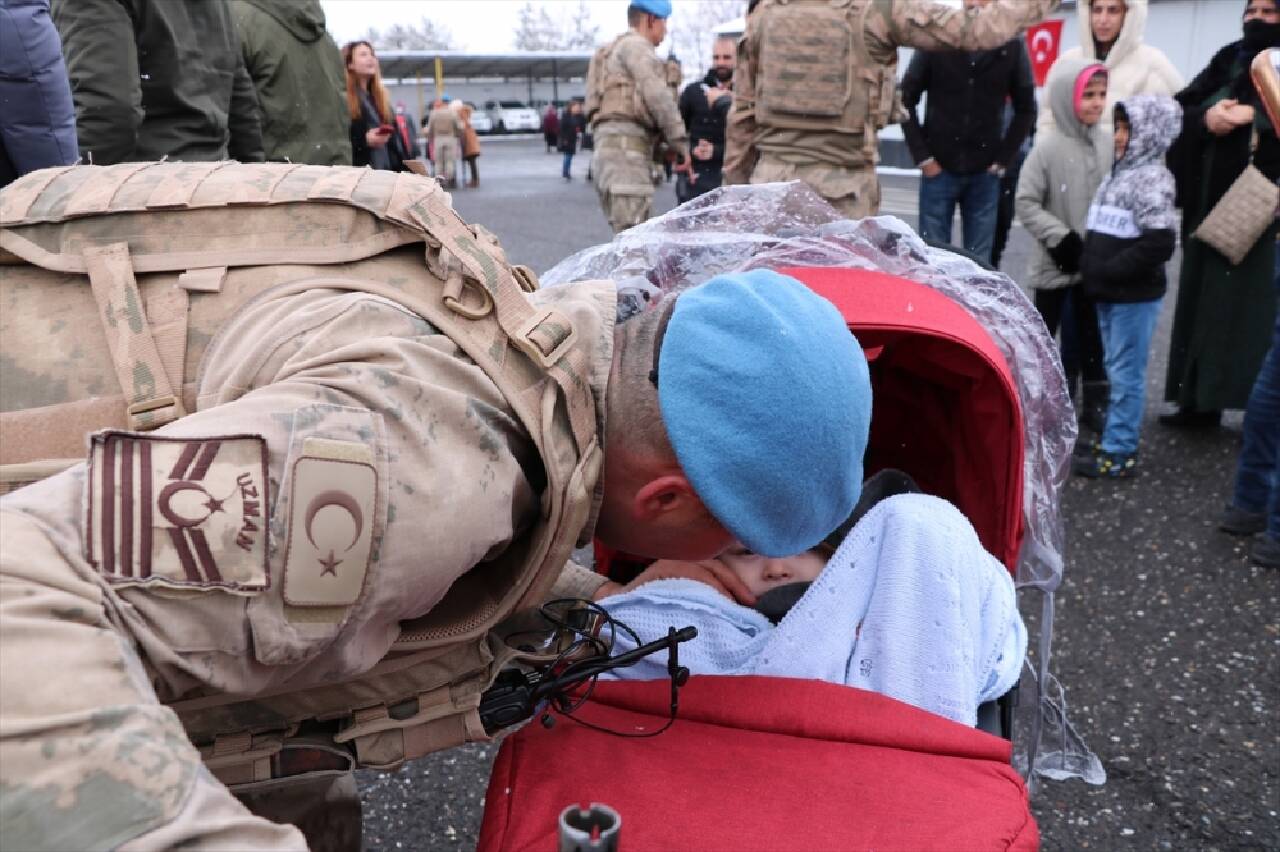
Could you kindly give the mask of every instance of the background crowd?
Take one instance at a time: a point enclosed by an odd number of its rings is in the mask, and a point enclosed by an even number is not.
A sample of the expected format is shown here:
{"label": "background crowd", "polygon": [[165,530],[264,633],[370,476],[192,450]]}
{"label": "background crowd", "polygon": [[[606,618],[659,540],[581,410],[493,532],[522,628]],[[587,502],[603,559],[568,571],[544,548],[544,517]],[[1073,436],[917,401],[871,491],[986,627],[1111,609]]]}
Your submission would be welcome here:
{"label": "background crowd", "polygon": [[[1233,534],[1258,534],[1254,560],[1280,566],[1280,517],[1275,476],[1280,417],[1276,229],[1273,221],[1236,262],[1193,235],[1241,176],[1255,170],[1273,183],[1280,175],[1280,143],[1250,77],[1249,62],[1261,50],[1280,46],[1280,11],[1275,0],[1239,0],[1243,38],[1223,47],[1188,85],[1160,50],[1143,42],[1149,0],[1084,0],[1077,4],[1081,46],[1064,52],[1051,70],[1039,105],[1024,38],[987,51],[916,51],[900,83],[903,135],[920,172],[920,233],[931,242],[950,242],[954,214],[960,212],[963,252],[997,267],[1015,214],[1037,242],[1024,281],[1050,330],[1056,333],[1083,427],[1078,474],[1125,477],[1136,467],[1144,372],[1152,335],[1124,320],[1130,354],[1117,356],[1114,316],[1131,317],[1146,304],[1142,328],[1154,323],[1173,246],[1153,250],[1142,222],[1163,202],[1136,201],[1131,238],[1145,265],[1124,267],[1142,287],[1098,283],[1110,258],[1100,260],[1099,189],[1135,160],[1139,131],[1131,115],[1138,96],[1158,96],[1177,104],[1182,120],[1158,141],[1182,219],[1175,227],[1182,254],[1164,398],[1172,407],[1158,418],[1166,428],[1214,428],[1226,409],[1245,409],[1244,444],[1233,497],[1220,526]],[[423,155],[446,187],[478,187],[479,141],[466,103],[441,95],[420,123],[427,150],[420,152],[415,118],[389,100],[372,43],[357,40],[339,49],[327,32],[319,0],[227,0],[218,3],[163,0],[5,0],[0,5],[0,186],[36,169],[84,161],[103,165],[144,159],[272,161],[424,171]],[[690,168],[677,176],[677,197],[684,202],[721,185],[737,51],[731,39],[716,40],[705,77],[678,90],[678,74],[668,78],[689,136]],[[542,117],[546,145],[563,155],[561,176],[570,181],[573,156],[591,140],[580,99]],[[1116,116],[1123,116],[1124,145],[1116,142]],[[192,44],[199,44],[200,62],[191,61]],[[963,0],[972,8],[990,0]]]}
{"label": "background crowd", "polygon": [[[375,47],[366,41],[351,42],[339,49],[327,31],[320,0],[226,0],[222,2],[169,2],[162,0],[5,0],[0,9],[0,76],[4,108],[0,113],[0,186],[38,168],[82,162],[105,165],[146,159],[276,161],[321,165],[353,165],[404,171],[420,156],[416,126],[401,103],[393,108],[381,78]],[[478,139],[470,128],[468,105],[443,98],[433,106],[451,106],[449,120],[436,123],[450,170],[463,160],[470,166],[472,187],[477,184]],[[457,174],[442,167],[438,175],[453,185]]]}

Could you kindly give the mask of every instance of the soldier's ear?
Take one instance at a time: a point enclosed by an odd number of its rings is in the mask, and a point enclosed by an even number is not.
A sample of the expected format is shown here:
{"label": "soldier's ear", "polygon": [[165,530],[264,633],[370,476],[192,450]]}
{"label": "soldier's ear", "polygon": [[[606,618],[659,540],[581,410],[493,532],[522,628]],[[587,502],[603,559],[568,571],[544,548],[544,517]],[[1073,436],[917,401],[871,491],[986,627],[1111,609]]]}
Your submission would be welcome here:
{"label": "soldier's ear", "polygon": [[634,494],[631,507],[634,517],[641,522],[650,523],[663,518],[675,520],[702,510],[702,505],[687,478],[678,474],[667,474],[655,478],[642,485]]}

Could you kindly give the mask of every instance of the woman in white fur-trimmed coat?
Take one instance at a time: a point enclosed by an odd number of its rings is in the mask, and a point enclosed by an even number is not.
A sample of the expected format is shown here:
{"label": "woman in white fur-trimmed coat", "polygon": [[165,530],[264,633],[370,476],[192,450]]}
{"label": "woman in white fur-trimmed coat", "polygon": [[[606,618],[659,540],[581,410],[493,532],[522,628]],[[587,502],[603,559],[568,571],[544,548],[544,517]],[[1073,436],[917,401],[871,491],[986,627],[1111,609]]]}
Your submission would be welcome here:
{"label": "woman in white fur-trimmed coat", "polygon": [[[1161,50],[1142,42],[1148,13],[1148,0],[1079,0],[1077,5],[1080,45],[1063,52],[1057,62],[1070,58],[1082,58],[1103,63],[1108,70],[1108,94],[1101,125],[1104,132],[1110,135],[1115,102],[1138,94],[1175,95],[1186,86],[1185,80]],[[1041,106],[1036,129],[1042,130],[1053,126],[1054,120],[1046,100]]]}

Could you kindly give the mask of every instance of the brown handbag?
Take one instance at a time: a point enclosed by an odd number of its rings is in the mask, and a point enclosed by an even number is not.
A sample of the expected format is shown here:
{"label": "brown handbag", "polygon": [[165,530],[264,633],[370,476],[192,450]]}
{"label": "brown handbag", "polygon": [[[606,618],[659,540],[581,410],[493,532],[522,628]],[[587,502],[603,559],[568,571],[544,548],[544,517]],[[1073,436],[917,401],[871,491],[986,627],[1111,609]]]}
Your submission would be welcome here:
{"label": "brown handbag", "polygon": [[[1274,220],[1280,200],[1280,187],[1270,180],[1251,162],[1203,220],[1192,235],[1221,253],[1234,265],[1238,265]],[[1255,129],[1251,148],[1256,150],[1257,134]]]}

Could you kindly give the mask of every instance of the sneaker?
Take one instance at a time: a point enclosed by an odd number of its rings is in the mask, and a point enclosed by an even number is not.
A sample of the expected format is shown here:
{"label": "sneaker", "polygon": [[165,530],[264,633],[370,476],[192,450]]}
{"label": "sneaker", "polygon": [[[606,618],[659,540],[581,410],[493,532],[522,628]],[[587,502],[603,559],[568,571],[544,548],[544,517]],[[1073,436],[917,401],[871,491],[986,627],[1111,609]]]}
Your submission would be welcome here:
{"label": "sneaker", "polygon": [[1092,456],[1073,458],[1072,473],[1089,478],[1126,478],[1132,475],[1137,465],[1137,454],[1113,454],[1100,452]]}
{"label": "sneaker", "polygon": [[1101,437],[1096,435],[1091,436],[1085,435],[1080,435],[1075,442],[1073,449],[1073,459],[1086,458],[1092,459],[1092,457],[1101,453]]}
{"label": "sneaker", "polygon": [[1266,518],[1264,512],[1251,512],[1229,504],[1224,510],[1218,522],[1218,529],[1231,535],[1250,536],[1265,530],[1266,526]]}
{"label": "sneaker", "polygon": [[1250,551],[1250,558],[1253,563],[1264,568],[1280,568],[1280,540],[1264,534],[1256,537]]}

